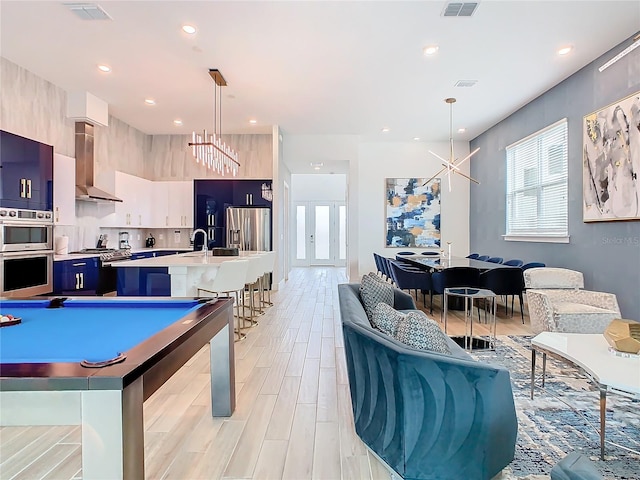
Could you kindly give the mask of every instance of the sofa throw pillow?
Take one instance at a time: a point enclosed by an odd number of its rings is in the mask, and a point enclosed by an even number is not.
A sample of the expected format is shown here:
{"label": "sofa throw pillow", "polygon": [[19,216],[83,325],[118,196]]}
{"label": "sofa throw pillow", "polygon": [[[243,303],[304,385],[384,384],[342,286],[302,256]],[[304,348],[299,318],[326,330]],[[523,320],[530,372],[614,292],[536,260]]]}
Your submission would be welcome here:
{"label": "sofa throw pillow", "polygon": [[404,317],[399,323],[397,327],[396,339],[401,342],[416,349],[428,350],[444,354],[452,354],[447,342],[447,337],[436,322],[428,318],[424,312],[420,311],[406,313]]}
{"label": "sofa throw pillow", "polygon": [[393,287],[385,282],[380,280],[375,274],[368,274],[364,276],[363,275],[360,286],[360,296],[368,318],[371,322],[372,312],[379,303],[385,303],[390,306],[393,306],[394,300],[394,296]]}
{"label": "sofa throw pillow", "polygon": [[406,316],[385,303],[379,303],[374,309],[372,313],[371,322],[374,327],[375,328],[395,338],[399,322]]}

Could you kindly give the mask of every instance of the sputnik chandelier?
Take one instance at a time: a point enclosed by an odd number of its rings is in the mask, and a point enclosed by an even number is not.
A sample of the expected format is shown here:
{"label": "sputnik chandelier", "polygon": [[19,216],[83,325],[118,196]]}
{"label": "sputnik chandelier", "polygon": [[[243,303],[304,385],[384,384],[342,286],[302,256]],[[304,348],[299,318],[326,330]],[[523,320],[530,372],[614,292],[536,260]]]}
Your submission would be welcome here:
{"label": "sputnik chandelier", "polygon": [[450,134],[449,138],[450,150],[450,156],[448,161],[429,149],[429,153],[430,153],[442,161],[443,168],[423,184],[424,187],[443,172],[446,171],[446,175],[448,179],[448,188],[451,192],[451,177],[453,173],[456,173],[479,185],[480,182],[464,173],[460,169],[460,165],[461,165],[479,151],[479,148],[476,149],[463,159],[458,162],[454,155],[452,114],[453,103],[457,102],[455,98],[446,98],[445,102],[449,104],[450,108]]}
{"label": "sputnik chandelier", "polygon": [[209,73],[215,84],[214,91],[214,133],[208,133],[205,129],[202,135],[195,132],[192,133],[192,142],[187,143],[193,150],[193,155],[198,163],[202,162],[202,165],[214,170],[224,176],[227,173],[232,173],[233,177],[237,175],[240,164],[238,161],[238,154],[221,139],[222,123],[222,87],[227,85],[226,81],[218,69],[209,69]]}

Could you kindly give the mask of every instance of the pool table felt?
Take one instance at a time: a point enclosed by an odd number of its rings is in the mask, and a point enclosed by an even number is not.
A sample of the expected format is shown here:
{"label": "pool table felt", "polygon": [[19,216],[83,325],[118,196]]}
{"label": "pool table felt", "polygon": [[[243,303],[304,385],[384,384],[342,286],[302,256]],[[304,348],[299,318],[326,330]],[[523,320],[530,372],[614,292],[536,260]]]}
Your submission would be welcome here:
{"label": "pool table felt", "polygon": [[64,302],[62,308],[46,308],[50,300],[39,300],[26,302],[16,301],[2,301],[2,311],[22,318],[22,324],[0,329],[0,363],[44,363],[92,361],[100,361],[112,358],[119,353],[129,350],[201,306],[198,301],[183,301],[161,300],[154,302],[131,300],[122,301],[70,299]]}

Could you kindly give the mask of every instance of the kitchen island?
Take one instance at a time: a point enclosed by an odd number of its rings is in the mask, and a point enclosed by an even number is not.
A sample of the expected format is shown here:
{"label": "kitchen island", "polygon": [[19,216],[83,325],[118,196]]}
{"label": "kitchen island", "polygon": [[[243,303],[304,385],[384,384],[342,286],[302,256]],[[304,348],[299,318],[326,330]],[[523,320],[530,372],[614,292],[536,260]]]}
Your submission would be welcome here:
{"label": "kitchen island", "polygon": [[154,296],[193,297],[199,295],[198,287],[203,287],[210,284],[217,274],[218,267],[224,262],[258,254],[260,252],[240,252],[240,256],[205,256],[203,252],[190,252],[182,254],[112,263],[112,267],[117,268],[117,296]]}

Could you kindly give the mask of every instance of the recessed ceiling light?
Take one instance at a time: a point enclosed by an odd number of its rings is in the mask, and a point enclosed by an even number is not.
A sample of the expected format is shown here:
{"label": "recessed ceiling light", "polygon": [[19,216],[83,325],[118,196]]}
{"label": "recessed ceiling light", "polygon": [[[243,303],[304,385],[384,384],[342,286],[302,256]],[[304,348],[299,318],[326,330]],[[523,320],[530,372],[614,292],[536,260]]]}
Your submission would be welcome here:
{"label": "recessed ceiling light", "polygon": [[571,52],[573,47],[571,46],[565,46],[567,47],[560,48],[557,53],[560,55],[566,55]]}
{"label": "recessed ceiling light", "polygon": [[182,26],[182,29],[185,33],[190,34],[194,34],[196,33],[196,29],[195,27],[191,25],[186,24]]}
{"label": "recessed ceiling light", "polygon": [[177,126],[182,126],[183,124],[182,120],[178,119],[175,119],[173,123]]}
{"label": "recessed ceiling light", "polygon": [[251,119],[250,118],[249,123],[253,125],[257,124],[257,120],[255,119]]}
{"label": "recessed ceiling light", "polygon": [[383,127],[381,131],[384,133],[388,133],[390,130],[390,128],[388,127]]}
{"label": "recessed ceiling light", "polygon": [[102,65],[98,65],[98,69],[103,72],[106,73],[110,72],[112,68],[107,65],[101,64]]}
{"label": "recessed ceiling light", "polygon": [[321,169],[319,168],[321,167],[318,166],[314,167],[314,171],[315,169],[317,171]]}
{"label": "recessed ceiling light", "polygon": [[154,99],[148,98],[144,100],[145,104],[150,105],[155,105],[156,103],[156,101]]}
{"label": "recessed ceiling light", "polygon": [[439,46],[437,45],[430,45],[425,47],[424,46],[423,52],[424,56],[431,56],[437,53],[439,49]]}
{"label": "recessed ceiling light", "polygon": [[418,141],[421,139],[418,137],[414,137],[413,139],[414,141]]}
{"label": "recessed ceiling light", "polygon": [[459,128],[458,131],[458,133],[463,133],[467,130],[464,128]]}

